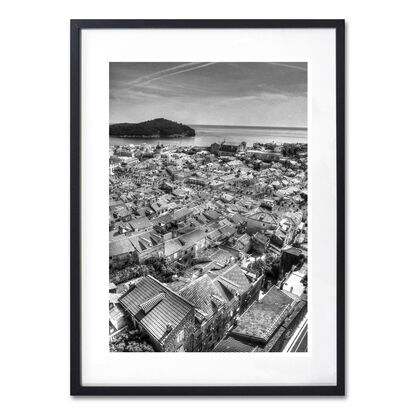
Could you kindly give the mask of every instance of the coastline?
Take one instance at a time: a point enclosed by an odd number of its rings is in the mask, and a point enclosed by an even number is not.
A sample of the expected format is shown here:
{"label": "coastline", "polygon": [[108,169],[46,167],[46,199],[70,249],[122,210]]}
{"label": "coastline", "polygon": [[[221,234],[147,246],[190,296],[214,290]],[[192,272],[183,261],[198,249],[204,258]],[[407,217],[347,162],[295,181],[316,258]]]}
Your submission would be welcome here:
{"label": "coastline", "polygon": [[259,127],[225,126],[216,126],[192,125],[191,127],[195,129],[195,136],[165,137],[156,136],[138,137],[119,137],[109,136],[109,145],[116,145],[141,144],[145,143],[150,144],[176,144],[180,146],[208,146],[215,142],[219,142],[226,141],[236,143],[244,141],[250,146],[256,142],[269,143],[269,142],[284,143],[307,143],[308,139],[308,130],[304,128],[284,127]]}

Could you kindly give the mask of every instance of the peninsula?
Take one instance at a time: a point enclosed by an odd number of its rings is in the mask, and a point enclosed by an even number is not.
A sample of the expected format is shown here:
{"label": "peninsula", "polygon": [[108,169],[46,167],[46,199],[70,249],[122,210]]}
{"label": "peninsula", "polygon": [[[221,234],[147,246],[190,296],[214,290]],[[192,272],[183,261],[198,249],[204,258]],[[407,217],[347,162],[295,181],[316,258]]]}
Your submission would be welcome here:
{"label": "peninsula", "polygon": [[188,137],[195,136],[195,130],[188,126],[169,120],[162,118],[159,118],[139,123],[119,123],[110,125],[109,130],[110,136],[125,138],[163,138]]}

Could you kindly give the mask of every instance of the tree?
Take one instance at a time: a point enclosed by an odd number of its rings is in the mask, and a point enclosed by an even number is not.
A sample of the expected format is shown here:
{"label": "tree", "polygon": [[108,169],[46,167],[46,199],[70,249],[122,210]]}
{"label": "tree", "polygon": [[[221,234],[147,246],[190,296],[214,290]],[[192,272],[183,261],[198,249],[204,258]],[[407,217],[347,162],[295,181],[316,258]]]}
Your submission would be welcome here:
{"label": "tree", "polygon": [[113,337],[110,341],[110,352],[155,352],[154,348],[139,334],[138,330],[134,330],[130,331],[126,331],[118,335]]}
{"label": "tree", "polygon": [[248,269],[249,271],[259,275],[263,274],[266,278],[273,280],[277,280],[279,273],[280,261],[280,257],[276,255],[268,253],[264,259],[261,258],[249,264]]}

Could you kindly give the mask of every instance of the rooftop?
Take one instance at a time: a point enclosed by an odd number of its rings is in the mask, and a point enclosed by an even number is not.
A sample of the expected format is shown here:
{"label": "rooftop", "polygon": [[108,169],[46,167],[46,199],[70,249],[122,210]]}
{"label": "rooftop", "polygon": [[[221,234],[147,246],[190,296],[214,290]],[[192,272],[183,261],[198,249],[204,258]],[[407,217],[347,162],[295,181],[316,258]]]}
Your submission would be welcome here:
{"label": "rooftop", "polygon": [[253,352],[256,346],[254,343],[250,342],[245,339],[237,339],[233,337],[228,336],[217,344],[213,351],[214,352]]}
{"label": "rooftop", "polygon": [[200,310],[207,319],[211,317],[218,309],[221,305],[225,303],[227,299],[223,297],[208,275],[204,275],[182,288],[179,292],[179,294],[195,306],[196,310]]}
{"label": "rooftop", "polygon": [[146,330],[156,339],[160,341],[165,335],[168,327],[174,328],[181,323],[181,322],[193,308],[191,304],[183,298],[166,287],[151,276],[146,276],[139,279],[133,289],[121,297],[119,301],[124,308],[141,323]]}
{"label": "rooftop", "polygon": [[109,244],[109,255],[110,257],[131,253],[129,252],[134,252],[135,250],[129,239],[125,238],[126,239],[120,239],[113,241],[112,240]]}
{"label": "rooftop", "polygon": [[256,338],[266,342],[271,337],[274,332],[283,321],[294,300],[280,290],[274,285],[263,298],[261,301],[253,303],[248,309],[240,318],[236,327],[233,331],[233,333],[244,336]]}

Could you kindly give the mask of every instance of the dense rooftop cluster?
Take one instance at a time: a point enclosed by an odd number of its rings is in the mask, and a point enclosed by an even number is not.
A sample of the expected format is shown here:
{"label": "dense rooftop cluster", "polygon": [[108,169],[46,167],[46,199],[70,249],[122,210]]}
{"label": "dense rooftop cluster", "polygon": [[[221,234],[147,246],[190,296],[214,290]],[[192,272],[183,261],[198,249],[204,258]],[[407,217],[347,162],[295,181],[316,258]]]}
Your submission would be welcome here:
{"label": "dense rooftop cluster", "polygon": [[[282,351],[299,323],[304,320],[307,310],[307,144],[256,144],[248,148],[245,143],[222,142],[206,147],[157,146],[144,144],[109,147],[109,231],[110,351],[210,351],[219,352],[252,351],[257,352]],[[128,333],[133,333],[132,344],[140,344],[136,348],[128,344]]]}

